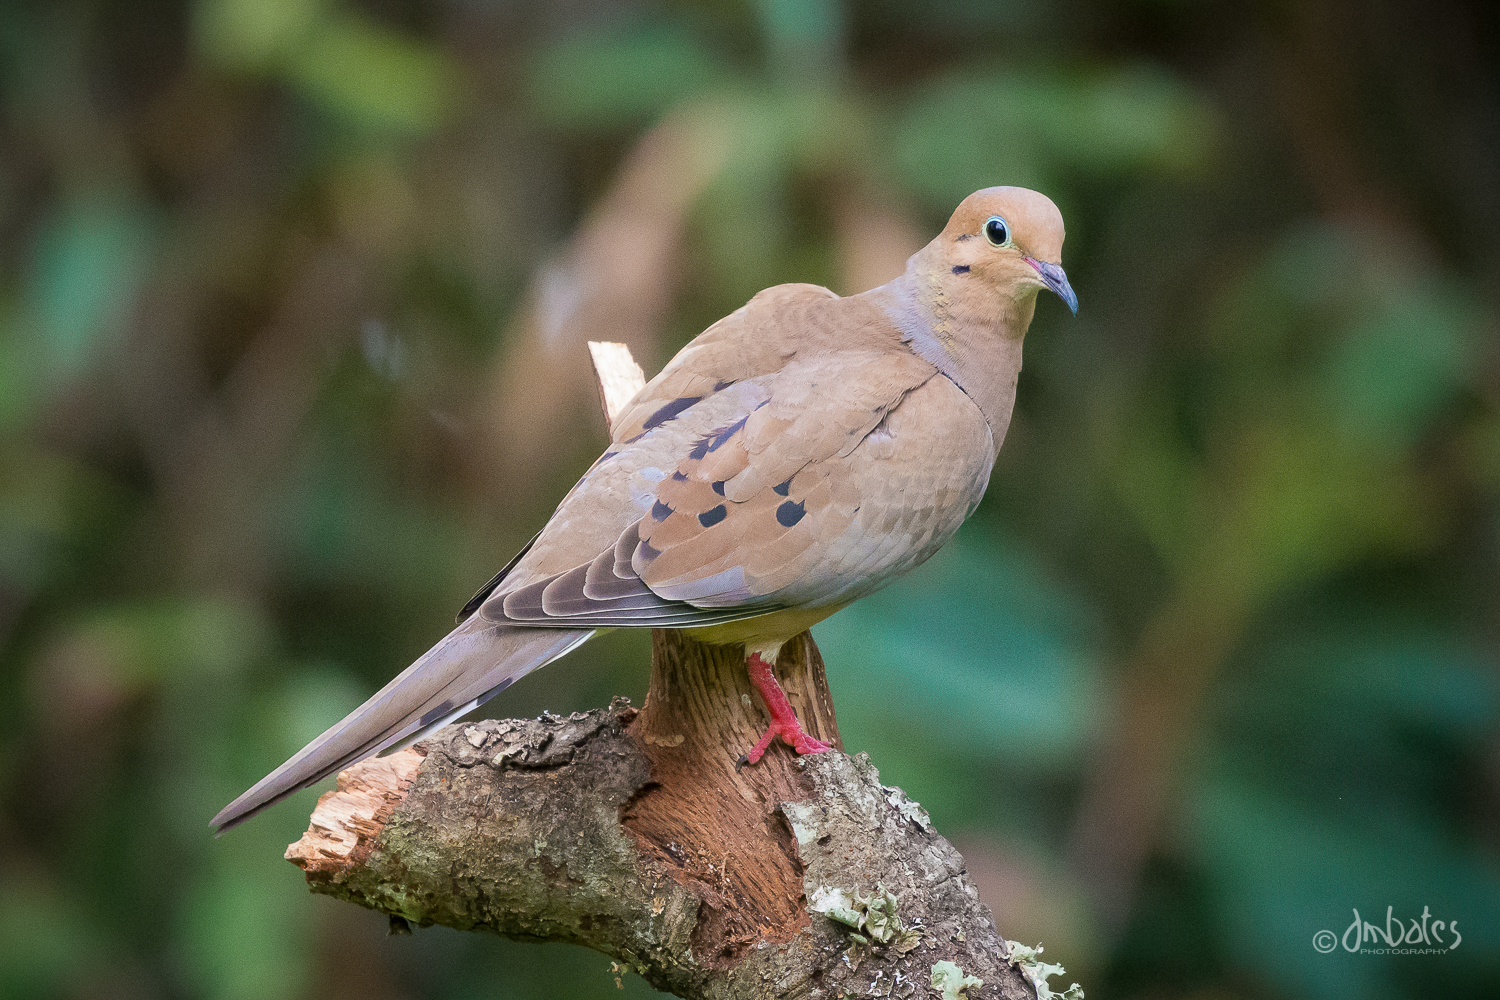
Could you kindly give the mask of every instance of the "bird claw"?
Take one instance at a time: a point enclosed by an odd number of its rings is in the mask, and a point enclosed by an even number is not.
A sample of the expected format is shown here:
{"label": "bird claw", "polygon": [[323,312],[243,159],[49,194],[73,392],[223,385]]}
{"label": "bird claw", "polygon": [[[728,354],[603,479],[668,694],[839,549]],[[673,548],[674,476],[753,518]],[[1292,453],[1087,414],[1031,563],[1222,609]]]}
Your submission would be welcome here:
{"label": "bird claw", "polygon": [[745,763],[754,764],[758,762],[774,740],[778,736],[799,755],[824,752],[834,749],[833,745],[810,736],[802,727],[769,665],[757,654],[752,654],[747,665],[751,681],[761,694],[771,718],[771,724],[751,750],[740,758],[737,769]]}
{"label": "bird claw", "polygon": [[[834,749],[832,744],[812,737],[805,733],[798,733],[795,739],[789,740],[795,752],[801,755],[826,752]],[[783,739],[787,739],[787,735],[783,733]]]}
{"label": "bird claw", "polygon": [[755,764],[760,760],[773,741],[778,736],[799,755],[825,752],[835,748],[832,744],[813,738],[804,731],[794,718],[792,726],[787,727],[775,720],[752,750],[740,757],[736,765],[737,770],[745,764]]}

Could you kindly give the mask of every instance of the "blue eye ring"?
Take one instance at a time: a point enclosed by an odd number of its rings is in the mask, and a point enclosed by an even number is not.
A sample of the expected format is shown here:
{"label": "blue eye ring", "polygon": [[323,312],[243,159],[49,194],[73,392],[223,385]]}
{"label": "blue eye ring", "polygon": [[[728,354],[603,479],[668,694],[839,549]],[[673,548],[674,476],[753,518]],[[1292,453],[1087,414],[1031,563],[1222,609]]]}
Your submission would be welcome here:
{"label": "blue eye ring", "polygon": [[997,215],[989,217],[984,226],[984,233],[991,244],[997,247],[1011,246],[1011,236],[1008,224],[1003,217]]}

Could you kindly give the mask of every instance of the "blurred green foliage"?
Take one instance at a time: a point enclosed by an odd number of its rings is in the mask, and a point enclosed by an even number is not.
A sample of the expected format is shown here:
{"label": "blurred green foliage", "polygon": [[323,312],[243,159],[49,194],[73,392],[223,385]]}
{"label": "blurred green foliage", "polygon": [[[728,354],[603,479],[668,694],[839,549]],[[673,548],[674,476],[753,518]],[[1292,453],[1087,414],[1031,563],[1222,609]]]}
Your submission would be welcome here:
{"label": "blurred green foliage", "polygon": [[[470,593],[533,532],[604,439],[588,406],[535,417],[490,406],[517,364],[562,397],[580,369],[529,350],[540,329],[569,351],[597,332],[564,321],[590,287],[556,266],[662,134],[695,137],[704,164],[681,223],[606,231],[604,262],[662,256],[665,302],[633,345],[648,369],[767,283],[817,280],[846,293],[889,275],[973,188],[1007,182],[1045,189],[1068,218],[1067,268],[1084,306],[1076,322],[1045,300],[1029,338],[1017,414],[984,505],[951,547],[904,581],[819,626],[844,734],[958,841],[1004,932],[1045,945],[1094,996],[1375,999],[1500,993],[1500,206],[1496,14],[1485,4],[978,3],[485,3],[478,0],[224,0],[141,4],[23,0],[0,9],[0,702],[12,710],[0,743],[0,997],[616,996],[607,959],[575,948],[518,945],[440,930],[386,940],[381,917],[310,895],[280,852],[304,827],[313,791],[214,841],[207,817],[424,650]],[[490,704],[495,715],[572,710],[645,694],[646,637],[615,632]],[[1442,956],[1320,954],[1312,936],[1387,908],[1460,922],[1463,946]],[[494,422],[512,440],[554,435],[529,459],[494,449]]]}

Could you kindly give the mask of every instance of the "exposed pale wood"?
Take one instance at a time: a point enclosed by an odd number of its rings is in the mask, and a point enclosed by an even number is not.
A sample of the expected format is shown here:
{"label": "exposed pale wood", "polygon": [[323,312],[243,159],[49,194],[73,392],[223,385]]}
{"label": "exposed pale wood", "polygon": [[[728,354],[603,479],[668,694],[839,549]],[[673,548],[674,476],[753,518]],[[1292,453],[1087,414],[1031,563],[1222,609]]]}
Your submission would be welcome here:
{"label": "exposed pale wood", "polygon": [[426,752],[413,747],[382,757],[371,758],[339,774],[335,790],[326,793],[319,798],[306,833],[286,850],[284,857],[308,872],[337,870],[347,865],[362,863],[393,811],[403,800],[421,765]]}
{"label": "exposed pale wood", "polygon": [[596,377],[602,407],[607,425],[612,428],[616,417],[624,407],[646,385],[646,379],[640,367],[634,360],[627,344],[612,342],[588,341],[588,346]]}

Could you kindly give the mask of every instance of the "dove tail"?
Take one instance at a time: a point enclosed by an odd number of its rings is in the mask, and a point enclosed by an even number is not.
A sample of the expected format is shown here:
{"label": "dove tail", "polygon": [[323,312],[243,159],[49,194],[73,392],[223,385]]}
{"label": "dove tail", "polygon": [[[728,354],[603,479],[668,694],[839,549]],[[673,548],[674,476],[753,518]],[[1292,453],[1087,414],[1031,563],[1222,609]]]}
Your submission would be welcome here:
{"label": "dove tail", "polygon": [[593,636],[593,630],[518,627],[490,622],[475,616],[466,620],[360,706],[219,812],[210,823],[220,834],[285,797],[367,757],[406,744],[472,710],[531,671],[559,657]]}

